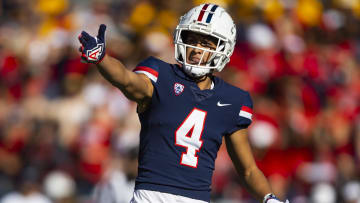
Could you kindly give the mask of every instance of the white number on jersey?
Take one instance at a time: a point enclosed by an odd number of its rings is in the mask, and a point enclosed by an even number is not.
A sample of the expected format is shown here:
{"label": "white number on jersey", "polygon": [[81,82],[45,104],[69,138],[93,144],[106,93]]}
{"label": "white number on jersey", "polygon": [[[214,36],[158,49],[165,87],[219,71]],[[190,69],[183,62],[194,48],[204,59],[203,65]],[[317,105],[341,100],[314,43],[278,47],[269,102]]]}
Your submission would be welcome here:
{"label": "white number on jersey", "polygon": [[180,164],[195,168],[197,168],[198,158],[196,154],[200,149],[203,143],[201,137],[204,127],[205,120],[206,118],[207,112],[196,108],[195,107],[175,132],[175,144],[178,146],[184,147],[187,149],[186,152],[182,153],[181,158]]}

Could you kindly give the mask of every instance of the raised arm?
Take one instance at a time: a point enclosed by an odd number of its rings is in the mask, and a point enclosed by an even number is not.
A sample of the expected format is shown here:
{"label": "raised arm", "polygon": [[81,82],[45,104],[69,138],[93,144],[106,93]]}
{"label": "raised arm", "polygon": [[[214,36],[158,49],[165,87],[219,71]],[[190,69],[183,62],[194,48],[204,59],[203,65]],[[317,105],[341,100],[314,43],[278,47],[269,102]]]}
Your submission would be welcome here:
{"label": "raised arm", "polygon": [[110,56],[105,55],[103,60],[97,65],[99,71],[105,79],[109,81],[113,85],[121,90],[127,98],[138,103],[142,103],[150,99],[152,95],[153,91],[153,86],[150,80],[146,75],[142,74],[137,74],[129,70],[118,60]]}
{"label": "raised arm", "polygon": [[261,202],[271,203],[280,203],[272,193],[271,188],[267,180],[263,174],[258,168],[253,157],[252,151],[248,141],[247,130],[243,129],[244,130],[239,130],[225,137],[225,140],[228,153],[233,163],[235,168],[239,175],[243,184],[246,188],[255,198]]}
{"label": "raised arm", "polygon": [[99,71],[105,79],[109,81],[113,85],[121,90],[128,99],[137,102],[141,107],[147,104],[150,100],[152,96],[153,90],[153,86],[149,78],[143,74],[137,74],[129,70],[118,60],[110,56],[105,54],[105,34],[106,26],[102,24],[99,28],[98,35],[94,37],[83,31],[79,37],[79,40],[82,46],[81,46],[80,50],[82,53],[82,61],[89,63],[93,63],[97,65]]}

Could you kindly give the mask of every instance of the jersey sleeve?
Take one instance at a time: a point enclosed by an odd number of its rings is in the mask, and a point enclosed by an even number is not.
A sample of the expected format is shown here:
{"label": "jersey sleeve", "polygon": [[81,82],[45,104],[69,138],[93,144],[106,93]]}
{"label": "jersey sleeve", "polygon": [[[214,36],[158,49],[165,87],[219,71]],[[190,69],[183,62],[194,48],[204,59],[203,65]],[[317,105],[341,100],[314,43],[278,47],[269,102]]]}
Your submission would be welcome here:
{"label": "jersey sleeve", "polygon": [[158,79],[159,73],[159,66],[157,61],[154,57],[150,57],[139,63],[133,71],[134,72],[139,74],[140,73],[144,74],[154,83],[156,83]]}
{"label": "jersey sleeve", "polygon": [[238,130],[244,129],[250,127],[248,126],[252,123],[253,107],[253,103],[249,93],[246,92],[246,93],[242,98],[241,106],[237,116],[236,121],[234,128],[233,128],[227,132],[227,134],[231,134]]}

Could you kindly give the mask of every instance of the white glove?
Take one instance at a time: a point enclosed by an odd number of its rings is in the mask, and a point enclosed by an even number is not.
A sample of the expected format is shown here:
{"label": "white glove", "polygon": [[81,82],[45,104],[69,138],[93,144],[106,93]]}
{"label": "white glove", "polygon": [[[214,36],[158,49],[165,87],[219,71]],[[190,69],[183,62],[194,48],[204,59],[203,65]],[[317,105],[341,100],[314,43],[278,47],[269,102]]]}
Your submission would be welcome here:
{"label": "white glove", "polygon": [[280,201],[274,194],[267,194],[264,198],[263,203],[289,203],[289,201],[287,200],[284,202]]}

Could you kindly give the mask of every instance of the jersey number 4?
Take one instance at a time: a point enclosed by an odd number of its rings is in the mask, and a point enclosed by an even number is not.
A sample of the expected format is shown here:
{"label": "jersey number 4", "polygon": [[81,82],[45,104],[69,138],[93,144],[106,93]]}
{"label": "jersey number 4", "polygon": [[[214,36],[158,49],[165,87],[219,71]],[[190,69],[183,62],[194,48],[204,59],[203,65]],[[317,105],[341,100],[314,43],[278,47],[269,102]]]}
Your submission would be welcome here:
{"label": "jersey number 4", "polygon": [[195,107],[175,132],[175,145],[187,148],[185,153],[184,151],[181,156],[180,164],[191,167],[197,168],[198,162],[198,157],[196,154],[200,149],[203,143],[201,137],[204,127],[207,112],[196,108]]}

